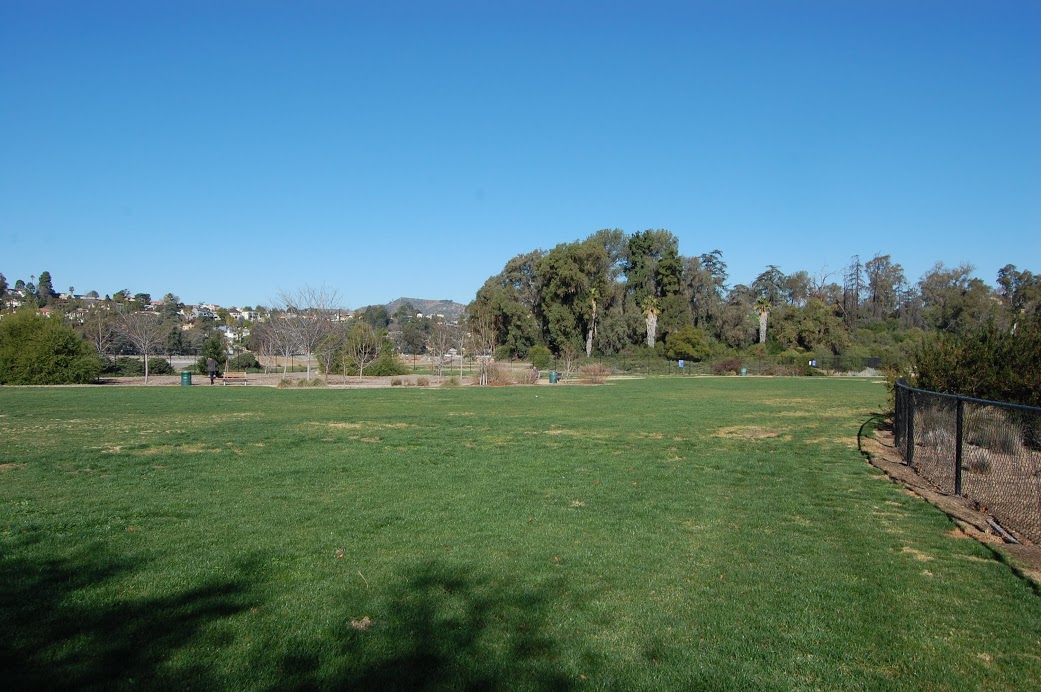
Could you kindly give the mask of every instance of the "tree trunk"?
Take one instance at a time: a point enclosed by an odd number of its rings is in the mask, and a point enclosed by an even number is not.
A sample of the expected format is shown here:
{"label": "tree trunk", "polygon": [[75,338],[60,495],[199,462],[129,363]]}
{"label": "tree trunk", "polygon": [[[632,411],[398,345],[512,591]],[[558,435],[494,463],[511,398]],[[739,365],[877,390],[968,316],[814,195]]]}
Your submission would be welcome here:
{"label": "tree trunk", "polygon": [[768,311],[759,312],[759,343],[762,344],[766,342],[766,335],[769,313]]}

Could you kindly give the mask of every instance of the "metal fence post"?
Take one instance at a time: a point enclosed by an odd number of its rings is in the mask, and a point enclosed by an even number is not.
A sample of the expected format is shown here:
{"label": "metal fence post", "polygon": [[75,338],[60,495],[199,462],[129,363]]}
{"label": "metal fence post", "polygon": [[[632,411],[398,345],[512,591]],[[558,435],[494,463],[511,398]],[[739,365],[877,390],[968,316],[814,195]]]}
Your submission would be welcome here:
{"label": "metal fence post", "polygon": [[896,383],[894,390],[895,418],[894,421],[894,440],[897,446],[904,442],[905,437],[906,415],[906,399],[907,393],[903,387],[904,381],[901,377]]}
{"label": "metal fence post", "polygon": [[962,477],[963,443],[964,411],[964,399],[958,398],[956,408],[956,448],[954,478],[954,493],[959,496],[962,494]]}
{"label": "metal fence post", "polygon": [[905,461],[906,465],[913,467],[914,455],[914,428],[915,406],[914,392],[907,392],[906,411],[906,422],[905,435],[906,433]]}

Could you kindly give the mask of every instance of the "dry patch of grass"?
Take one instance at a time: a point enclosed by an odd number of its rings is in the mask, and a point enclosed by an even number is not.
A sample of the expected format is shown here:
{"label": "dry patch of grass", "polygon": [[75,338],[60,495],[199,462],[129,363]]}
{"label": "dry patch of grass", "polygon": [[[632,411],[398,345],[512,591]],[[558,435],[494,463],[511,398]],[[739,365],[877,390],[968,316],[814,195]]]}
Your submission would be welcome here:
{"label": "dry patch of grass", "polygon": [[769,429],[757,426],[729,426],[717,430],[712,436],[727,439],[749,439],[753,440],[774,438],[781,436],[781,431],[773,429]]}
{"label": "dry patch of grass", "polygon": [[386,423],[371,421],[358,421],[354,422],[338,421],[332,422],[312,422],[308,425],[336,429],[372,429],[376,430],[383,429],[404,429],[418,427],[414,425],[402,422]]}
{"label": "dry patch of grass", "polygon": [[857,439],[854,437],[849,437],[838,436],[834,437],[824,437],[814,438],[806,440],[806,444],[821,445],[834,443],[841,444],[846,447],[852,449],[857,449]]}
{"label": "dry patch of grass", "polygon": [[0,464],[0,472],[11,471],[24,467],[24,464],[9,463]]}
{"label": "dry patch of grass", "polygon": [[911,556],[916,560],[925,562],[934,560],[935,558],[921,551],[909,546],[904,546],[901,550],[901,554],[906,554]]}

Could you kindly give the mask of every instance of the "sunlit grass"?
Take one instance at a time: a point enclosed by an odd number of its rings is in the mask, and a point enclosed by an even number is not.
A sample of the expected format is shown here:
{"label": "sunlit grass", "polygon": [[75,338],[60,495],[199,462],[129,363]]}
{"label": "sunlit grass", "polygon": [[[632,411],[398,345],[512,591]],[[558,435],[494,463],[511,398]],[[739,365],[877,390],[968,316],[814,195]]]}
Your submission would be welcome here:
{"label": "sunlit grass", "polygon": [[61,686],[282,688],[298,686],[606,688],[1030,688],[1041,676],[1041,603],[1035,591],[976,542],[955,539],[946,516],[879,477],[856,452],[856,430],[886,398],[882,385],[858,380],[685,378],[618,382],[604,387],[550,386],[482,389],[288,390],[235,388],[0,389],[0,657],[15,681]]}

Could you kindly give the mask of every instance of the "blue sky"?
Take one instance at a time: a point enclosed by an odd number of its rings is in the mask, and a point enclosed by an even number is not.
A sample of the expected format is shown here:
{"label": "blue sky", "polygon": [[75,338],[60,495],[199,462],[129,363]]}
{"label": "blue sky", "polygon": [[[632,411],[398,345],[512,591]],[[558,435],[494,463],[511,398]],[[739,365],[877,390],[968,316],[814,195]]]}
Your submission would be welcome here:
{"label": "blue sky", "polygon": [[840,271],[853,255],[890,254],[914,281],[935,263],[971,263],[988,283],[1006,262],[1041,273],[1041,4],[1035,0],[705,1],[296,2],[209,0],[0,0],[0,271],[12,282],[49,270],[58,289],[175,293],[185,301],[242,305],[269,304],[281,290],[323,285],[337,291],[346,307],[386,302],[401,296],[467,301],[516,254],[584,238],[602,228],[671,230],[686,256],[721,249],[734,283],[748,283],[770,263],[789,271]]}

